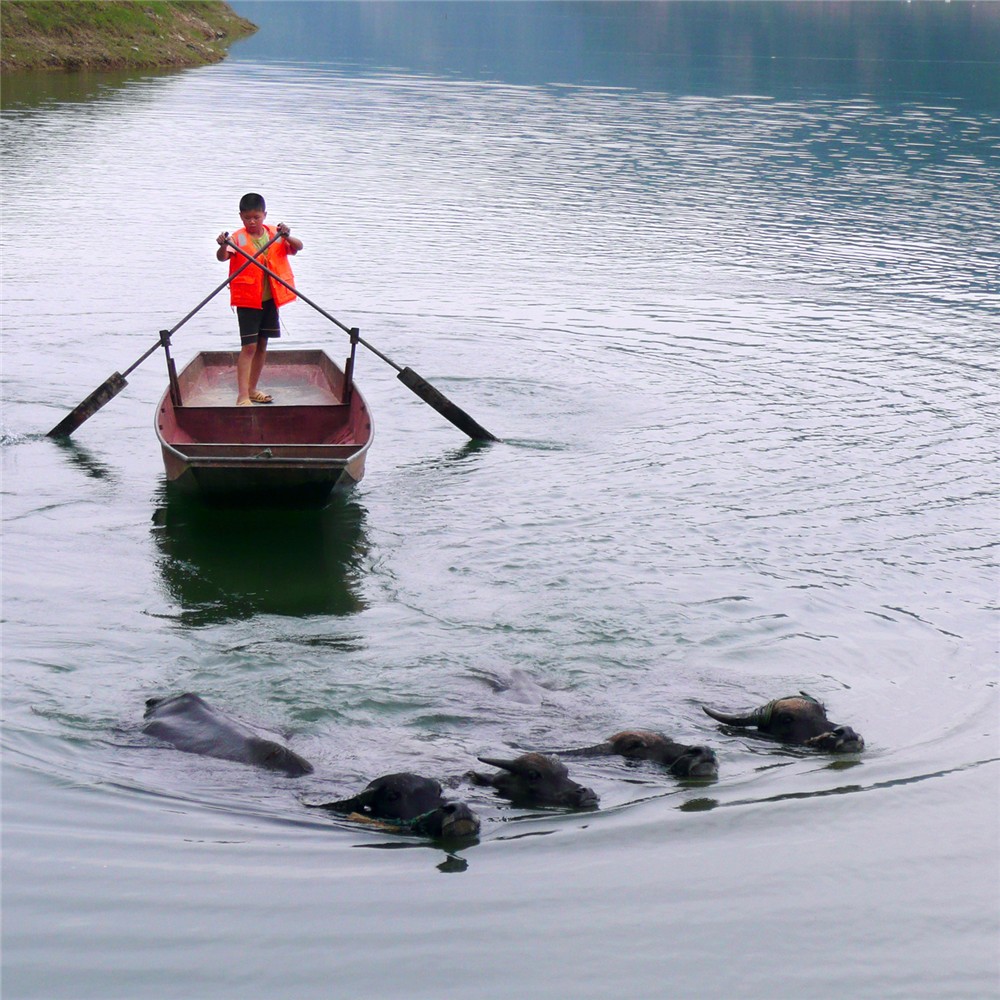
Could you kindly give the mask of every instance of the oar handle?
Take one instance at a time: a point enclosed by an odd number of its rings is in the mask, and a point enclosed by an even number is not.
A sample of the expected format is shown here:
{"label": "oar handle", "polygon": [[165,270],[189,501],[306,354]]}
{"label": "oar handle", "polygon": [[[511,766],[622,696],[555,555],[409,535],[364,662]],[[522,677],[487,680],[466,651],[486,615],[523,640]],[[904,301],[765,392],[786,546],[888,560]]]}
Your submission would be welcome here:
{"label": "oar handle", "polygon": [[[139,366],[164,344],[164,335],[169,343],[169,337],[201,309],[220,292],[239,274],[253,263],[261,264],[248,254],[243,254],[249,259],[234,271],[193,309],[169,330],[161,333],[161,338],[130,366],[122,373],[115,372],[76,407],[58,424],[48,432],[48,436],[53,437],[69,436],[78,427],[125,387],[127,376]],[[279,232],[260,249],[255,256],[265,253],[267,249],[284,235]],[[225,239],[232,246],[228,232]]]}
{"label": "oar handle", "polygon": [[[341,322],[301,292],[293,285],[278,275],[271,269],[234,243],[227,235],[225,243],[246,259],[245,267],[252,263],[272,279],[291,291],[299,298],[346,333],[352,336],[352,329]],[[358,336],[357,341],[375,354],[398,372],[403,372],[403,368],[362,338]]]}
{"label": "oar handle", "polygon": [[[278,232],[271,240],[254,255],[229,275],[229,277],[216,288],[174,326],[165,332],[168,338],[201,309],[213,298],[232,282],[232,280],[254,263],[254,258],[265,253],[283,234]],[[141,357],[122,373],[125,378],[161,347],[163,343],[162,338],[146,351]],[[229,233],[225,232],[226,241],[232,245],[229,240]]]}
{"label": "oar handle", "polygon": [[[249,259],[228,276],[226,280],[222,283],[207,296],[172,328],[167,333],[171,335],[207,304],[213,298],[227,286],[231,283],[233,279],[241,273],[254,262],[255,258],[265,253],[283,234],[277,233],[272,239],[253,256],[243,254]],[[225,232],[226,243],[231,246],[235,246],[229,238],[229,234]],[[154,348],[160,346],[159,341]]]}
{"label": "oar handle", "polygon": [[351,336],[352,346],[357,341],[396,370],[398,379],[429,405],[474,440],[494,441],[498,439],[411,369],[402,367],[362,338],[353,330],[342,323],[265,265],[234,244],[227,236],[225,243],[248,260],[247,264],[253,263],[273,280],[291,291],[322,315]]}

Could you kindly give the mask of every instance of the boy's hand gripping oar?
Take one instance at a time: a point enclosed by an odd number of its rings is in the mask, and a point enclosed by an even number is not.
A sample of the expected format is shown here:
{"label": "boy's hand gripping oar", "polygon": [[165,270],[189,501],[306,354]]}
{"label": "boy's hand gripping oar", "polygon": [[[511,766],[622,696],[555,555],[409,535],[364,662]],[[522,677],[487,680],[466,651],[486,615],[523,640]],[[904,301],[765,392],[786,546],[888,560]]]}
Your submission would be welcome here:
{"label": "boy's hand gripping oar", "polygon": [[[122,390],[127,384],[126,377],[163,345],[162,333],[161,338],[130,366],[123,373],[115,372],[89,395],[61,421],[46,434],[50,437],[68,437],[84,422]],[[184,324],[232,281],[239,274],[253,263],[255,259],[244,253],[249,259],[236,270],[171,329],[164,332],[167,338]],[[255,256],[262,254],[284,234],[277,233]],[[227,238],[228,244],[234,246]]]}
{"label": "boy's hand gripping oar", "polygon": [[[448,420],[474,440],[495,441],[500,440],[484,428],[470,416],[409,367],[402,367],[362,338],[357,336],[357,341],[396,370],[398,379]],[[227,239],[225,243],[263,271],[272,279],[292,291],[301,299],[349,335],[353,331],[323,309],[265,265]]]}

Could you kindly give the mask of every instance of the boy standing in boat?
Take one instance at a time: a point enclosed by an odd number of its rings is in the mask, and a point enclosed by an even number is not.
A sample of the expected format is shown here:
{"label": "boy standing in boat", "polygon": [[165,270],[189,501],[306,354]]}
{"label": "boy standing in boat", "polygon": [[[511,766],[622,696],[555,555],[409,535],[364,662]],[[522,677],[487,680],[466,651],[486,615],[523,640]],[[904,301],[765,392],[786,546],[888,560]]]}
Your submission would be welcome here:
{"label": "boy standing in boat", "polygon": [[[239,406],[273,402],[272,396],[258,389],[257,385],[264,364],[269,338],[280,337],[278,308],[296,297],[294,292],[274,280],[254,264],[249,264],[230,284],[231,305],[236,307],[242,347],[237,361],[238,401]],[[288,258],[302,250],[303,242],[290,235],[289,227],[283,223],[271,228],[265,224],[266,210],[264,198],[258,193],[247,193],[240,199],[239,212],[243,227],[228,238],[248,254],[255,255],[277,235],[281,236],[258,260],[290,285],[295,284]],[[221,233],[217,238],[217,260],[228,260],[231,275],[248,261],[227,244],[227,233]]]}

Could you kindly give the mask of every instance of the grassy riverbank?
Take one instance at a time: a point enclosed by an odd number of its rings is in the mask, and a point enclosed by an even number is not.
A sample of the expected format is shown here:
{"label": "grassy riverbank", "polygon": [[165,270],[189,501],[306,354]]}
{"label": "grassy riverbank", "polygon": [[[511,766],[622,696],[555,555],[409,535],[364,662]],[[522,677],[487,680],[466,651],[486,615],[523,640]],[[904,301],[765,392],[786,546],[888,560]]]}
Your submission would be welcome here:
{"label": "grassy riverbank", "polygon": [[194,66],[223,60],[231,42],[257,31],[255,24],[239,16],[220,0],[134,2],[130,0],[5,0],[0,6],[0,71],[7,73],[28,70],[110,70]]}

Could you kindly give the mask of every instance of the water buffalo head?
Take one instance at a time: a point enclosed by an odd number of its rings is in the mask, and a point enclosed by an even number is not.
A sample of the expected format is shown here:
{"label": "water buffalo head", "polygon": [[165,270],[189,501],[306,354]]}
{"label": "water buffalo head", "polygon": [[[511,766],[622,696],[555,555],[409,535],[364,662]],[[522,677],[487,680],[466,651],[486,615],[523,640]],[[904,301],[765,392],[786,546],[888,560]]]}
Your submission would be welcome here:
{"label": "water buffalo head", "polygon": [[491,786],[502,796],[523,807],[538,807],[551,806],[575,809],[595,809],[599,801],[598,795],[591,789],[581,785],[569,778],[567,768],[562,762],[539,753],[527,753],[510,760],[486,757],[478,757],[481,762],[502,769],[491,776],[471,771],[469,776],[476,784]]}
{"label": "water buffalo head", "polygon": [[617,755],[632,760],[647,760],[666,766],[675,777],[702,778],[715,778],[718,774],[718,761],[715,753],[707,747],[686,745],[673,741],[661,733],[645,730],[627,730],[612,735],[604,742],[591,747],[561,752],[570,756],[586,756]]}
{"label": "water buffalo head", "polygon": [[864,739],[850,727],[831,722],[827,717],[825,707],[818,701],[803,691],[799,694],[774,700],[755,710],[739,714],[724,713],[702,706],[707,715],[720,722],[737,727],[756,727],[759,732],[785,743],[799,745],[830,752],[858,752],[864,749]]}
{"label": "water buffalo head", "polygon": [[408,772],[401,772],[377,777],[358,794],[350,798],[317,805],[322,809],[345,814],[355,814],[364,820],[381,821],[380,825],[425,836],[447,839],[474,837],[480,830],[479,820],[464,802],[447,802],[443,797],[441,785],[436,780]]}

